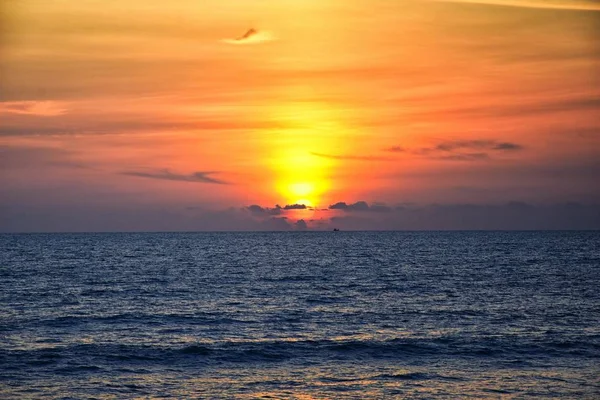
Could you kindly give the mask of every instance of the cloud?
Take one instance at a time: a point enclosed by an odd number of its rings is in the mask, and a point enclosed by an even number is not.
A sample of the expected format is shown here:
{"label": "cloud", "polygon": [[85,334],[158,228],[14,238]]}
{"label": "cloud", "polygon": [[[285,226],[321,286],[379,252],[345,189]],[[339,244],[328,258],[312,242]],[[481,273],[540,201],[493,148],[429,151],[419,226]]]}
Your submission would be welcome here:
{"label": "cloud", "polygon": [[261,226],[262,230],[283,231],[291,229],[291,226],[286,217],[273,217],[261,222]]}
{"label": "cloud", "polygon": [[185,132],[194,131],[240,131],[250,129],[265,129],[280,128],[282,124],[277,121],[269,121],[257,119],[243,121],[209,116],[182,120],[157,117],[153,119],[136,113],[122,115],[111,115],[99,118],[95,115],[82,114],[70,119],[64,117],[45,120],[41,125],[34,114],[21,115],[13,114],[11,120],[2,120],[0,127],[0,136],[78,135],[99,135],[120,134],[125,132],[129,135],[161,131],[181,131]]}
{"label": "cloud", "polygon": [[0,168],[7,170],[10,169],[35,169],[51,167],[57,167],[81,169],[94,169],[96,168],[88,163],[79,162],[76,158],[74,152],[57,147],[27,146],[16,146],[0,145]]}
{"label": "cloud", "polygon": [[303,204],[290,204],[292,205],[287,205],[282,209],[287,210],[294,210],[303,209],[307,209],[307,206]]}
{"label": "cloud", "polygon": [[294,204],[286,205],[282,208],[279,204],[272,208],[267,207],[263,207],[255,204],[242,208],[250,212],[253,216],[257,217],[272,216],[276,216],[280,215],[285,212],[291,210],[304,210],[309,208],[306,205],[302,204]]}
{"label": "cloud", "polygon": [[234,40],[241,41],[250,39],[258,34],[258,31],[253,28],[252,28],[249,30],[243,35]]}
{"label": "cloud", "polygon": [[433,158],[441,160],[458,161],[468,161],[485,160],[490,158],[487,153],[462,153],[460,154],[441,155]]}
{"label": "cloud", "polygon": [[341,160],[367,161],[388,161],[392,159],[388,157],[374,156],[348,155],[339,155],[322,153],[314,152],[310,152],[310,154],[317,157]]}
{"label": "cloud", "polygon": [[329,209],[340,210],[347,210],[349,206],[344,202],[338,202],[329,206]]}
{"label": "cloud", "polygon": [[500,143],[496,143],[493,148],[493,150],[499,150],[510,151],[519,150],[523,149],[523,146],[514,143],[508,142],[502,142]]}
{"label": "cloud", "polygon": [[389,148],[388,147],[387,151],[392,152],[404,152],[407,150],[403,147],[399,146],[393,146]]}
{"label": "cloud", "polygon": [[307,228],[307,223],[302,219],[301,219],[297,221],[296,222],[294,225],[297,230],[306,230]]}
{"label": "cloud", "polygon": [[240,36],[232,39],[224,39],[222,40],[224,43],[236,45],[245,45],[262,43],[274,40],[274,37],[271,32],[259,30],[252,28]]}
{"label": "cloud", "polygon": [[543,205],[514,201],[500,204],[470,204],[466,203],[450,204],[409,205],[396,208],[388,214],[382,215],[362,213],[333,216],[329,221],[330,226],[339,228],[343,230],[596,230],[600,228],[600,204],[584,204],[572,202]]}
{"label": "cloud", "polygon": [[590,0],[508,0],[433,0],[439,2],[447,2],[458,3],[477,4],[497,6],[519,7],[526,8],[551,9],[565,10],[600,11],[600,5],[598,2]]}
{"label": "cloud", "polygon": [[[519,230],[570,229],[600,229],[600,203],[587,204],[571,202],[549,204],[538,204],[515,201],[495,204],[486,203],[474,204],[465,203],[447,204],[406,204],[393,208],[381,205],[387,212],[346,212],[325,218],[316,215],[310,220],[301,219],[297,221],[284,217],[265,214],[258,216],[250,215],[248,210],[265,210],[261,207],[215,209],[209,205],[197,204],[193,207],[152,205],[141,202],[137,204],[121,204],[114,195],[106,198],[117,202],[97,202],[98,193],[83,192],[79,188],[66,194],[63,190],[61,201],[57,202],[50,197],[33,199],[29,198],[0,196],[0,208],[3,212],[0,227],[1,232],[106,231],[283,231],[311,229],[329,231],[334,228],[345,230]],[[364,209],[365,201],[347,205],[345,209],[358,203],[358,208]],[[377,210],[378,202],[368,206],[369,211]]]}
{"label": "cloud", "polygon": [[399,146],[395,146],[385,149],[389,152],[400,153],[406,153],[425,157],[433,159],[455,161],[470,161],[485,160],[490,158],[490,153],[511,152],[519,151],[524,148],[522,145],[511,142],[505,142],[494,140],[456,140],[441,142],[430,147],[410,148],[406,148]]}
{"label": "cloud", "polygon": [[393,210],[386,205],[382,203],[375,203],[371,205],[364,201],[357,201],[357,202],[350,204],[343,202],[338,202],[329,206],[329,209],[334,210],[341,210],[347,212],[374,212],[385,213],[390,212]]}
{"label": "cloud", "polygon": [[557,113],[577,111],[596,111],[600,106],[600,98],[597,93],[592,92],[587,94],[567,97],[558,96],[550,99],[537,99],[536,101],[520,102],[516,102],[495,107],[484,106],[460,108],[452,108],[445,111],[445,112],[468,118],[490,117],[495,118],[504,117],[527,116],[544,114],[551,115]]}
{"label": "cloud", "polygon": [[[186,230],[197,231],[289,231],[294,229],[295,224],[291,222],[285,216],[270,215],[268,210],[274,211],[257,205],[253,205],[242,209],[234,207],[218,210],[219,209],[204,208],[195,213],[189,213],[185,215],[178,214],[178,216],[173,218],[182,221],[186,224]],[[259,214],[248,215],[247,210],[253,210]]]}
{"label": "cloud", "polygon": [[270,216],[276,216],[281,214],[282,212],[282,208],[278,205],[275,206],[275,208],[268,208],[262,207],[258,205],[251,205],[245,208],[246,209],[254,216],[260,217],[269,215]]}
{"label": "cloud", "polygon": [[11,102],[0,102],[0,114],[15,114],[36,116],[49,117],[57,116],[65,114],[67,110],[62,103],[54,101],[13,101]]}
{"label": "cloud", "polygon": [[458,140],[454,141],[444,142],[437,144],[434,148],[435,150],[450,151],[467,149],[486,150],[504,150],[509,151],[522,149],[522,146],[514,143],[506,142],[500,142],[493,140]]}
{"label": "cloud", "polygon": [[176,181],[193,182],[215,184],[230,184],[222,180],[211,177],[212,174],[219,173],[216,171],[198,171],[188,175],[178,174],[170,172],[167,168],[163,170],[154,172],[128,171],[121,172],[122,175],[134,176],[139,177],[166,180]]}
{"label": "cloud", "polygon": [[370,205],[369,211],[374,212],[383,213],[387,213],[393,211],[392,208],[383,203],[375,203]]}

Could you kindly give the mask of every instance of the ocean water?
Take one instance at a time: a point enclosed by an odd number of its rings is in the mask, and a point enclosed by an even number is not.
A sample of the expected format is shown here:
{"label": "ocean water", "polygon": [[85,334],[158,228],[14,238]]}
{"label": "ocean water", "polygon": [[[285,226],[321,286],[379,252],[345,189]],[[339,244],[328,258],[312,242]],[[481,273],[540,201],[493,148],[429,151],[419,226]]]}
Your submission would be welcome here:
{"label": "ocean water", "polygon": [[287,232],[267,233],[24,234],[0,236],[0,398],[204,398],[375,399],[394,398],[600,398],[600,232]]}

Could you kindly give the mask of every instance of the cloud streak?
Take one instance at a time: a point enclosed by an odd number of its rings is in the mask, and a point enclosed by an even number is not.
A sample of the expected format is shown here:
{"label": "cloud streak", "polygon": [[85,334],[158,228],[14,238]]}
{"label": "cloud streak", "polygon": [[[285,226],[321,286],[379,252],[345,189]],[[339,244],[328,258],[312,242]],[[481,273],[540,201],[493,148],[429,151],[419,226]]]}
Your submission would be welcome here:
{"label": "cloud streak", "polygon": [[[401,153],[425,157],[432,159],[454,161],[473,161],[490,159],[490,153],[506,153],[519,151],[525,148],[521,145],[516,143],[496,140],[456,140],[452,141],[444,141],[429,147],[409,148],[401,146],[393,146],[386,149],[387,152],[396,153]],[[312,156],[330,159],[348,161],[394,161],[396,158],[384,156],[364,155],[357,155],[347,154],[343,155],[314,152],[309,152]]]}
{"label": "cloud streak", "polygon": [[392,209],[389,214],[378,216],[374,214],[356,213],[347,213],[332,217],[329,221],[332,225],[344,230],[591,230],[596,230],[600,225],[600,205],[596,204],[566,203],[559,203],[544,205],[528,203],[517,201],[511,201],[506,203],[490,204],[470,204],[466,203],[448,204],[411,205]]}
{"label": "cloud streak", "polygon": [[376,156],[350,155],[341,155],[322,153],[314,152],[310,152],[311,155],[318,157],[338,160],[361,161],[388,161],[392,159],[388,157]]}
{"label": "cloud streak", "polygon": [[250,212],[253,216],[259,217],[268,216],[276,216],[281,214],[282,212],[282,208],[278,205],[274,208],[263,207],[259,205],[254,204],[249,206],[245,207],[246,210]]}
{"label": "cloud streak", "polygon": [[164,180],[190,182],[214,184],[218,184],[223,185],[230,183],[210,176],[219,172],[216,171],[198,171],[187,175],[174,173],[166,169],[154,172],[132,171],[126,171],[119,173],[123,175]]}
{"label": "cloud streak", "polygon": [[375,203],[371,205],[364,201],[357,201],[357,202],[349,204],[345,202],[338,202],[329,206],[329,210],[340,210],[346,212],[370,212],[385,213],[390,212],[393,210],[386,205],[381,203]]}
{"label": "cloud streak", "polygon": [[67,110],[62,103],[54,101],[12,101],[8,102],[0,102],[0,114],[14,114],[47,117],[59,116],[65,114]]}
{"label": "cloud streak", "polygon": [[518,144],[510,142],[500,142],[493,140],[458,140],[456,141],[443,142],[436,145],[434,149],[442,151],[450,151],[468,149],[502,151],[510,151],[522,149],[522,146]]}
{"label": "cloud streak", "polygon": [[249,206],[242,208],[248,211],[254,216],[258,217],[267,216],[277,216],[282,214],[287,211],[292,210],[305,210],[310,208],[303,204],[289,204],[282,207],[276,204],[274,208],[265,207],[255,204]]}
{"label": "cloud streak", "polygon": [[274,36],[269,32],[265,31],[261,31],[251,28],[247,32],[240,36],[235,38],[223,39],[222,42],[233,45],[249,45],[262,43],[274,40]]}
{"label": "cloud streak", "polygon": [[600,11],[600,4],[594,1],[586,0],[564,1],[566,0],[545,0],[541,1],[529,0],[460,0],[432,0],[430,1],[455,3],[476,4],[498,6],[543,9],[571,10],[588,11]]}
{"label": "cloud streak", "polygon": [[485,160],[490,158],[490,153],[514,152],[522,150],[524,147],[517,143],[492,140],[456,140],[454,141],[445,141],[429,147],[411,148],[405,148],[401,146],[394,146],[387,149],[388,152],[397,153],[404,153],[427,157],[433,159],[455,161],[470,161]]}

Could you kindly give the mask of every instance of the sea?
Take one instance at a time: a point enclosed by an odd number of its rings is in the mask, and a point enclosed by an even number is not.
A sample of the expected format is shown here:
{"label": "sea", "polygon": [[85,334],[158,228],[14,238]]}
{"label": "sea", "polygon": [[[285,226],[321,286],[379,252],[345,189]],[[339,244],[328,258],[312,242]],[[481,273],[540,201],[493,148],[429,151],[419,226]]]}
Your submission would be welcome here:
{"label": "sea", "polygon": [[600,399],[600,232],[340,232],[0,234],[0,399],[94,399],[165,398],[188,399],[527,399]]}

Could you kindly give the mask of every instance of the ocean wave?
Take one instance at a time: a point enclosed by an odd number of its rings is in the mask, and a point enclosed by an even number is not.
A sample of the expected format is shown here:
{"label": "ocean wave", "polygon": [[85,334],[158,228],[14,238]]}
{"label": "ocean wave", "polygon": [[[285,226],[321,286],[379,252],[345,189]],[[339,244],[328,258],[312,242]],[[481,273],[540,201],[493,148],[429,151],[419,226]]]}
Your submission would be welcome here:
{"label": "ocean wave", "polygon": [[407,373],[389,374],[380,374],[375,378],[386,380],[423,380],[438,379],[442,377],[440,375],[423,373],[421,372],[405,372]]}
{"label": "ocean wave", "polygon": [[[141,325],[151,326],[162,325],[171,325],[179,323],[183,323],[187,325],[212,325],[237,324],[260,323],[260,321],[247,318],[246,316],[242,317],[225,316],[221,313],[213,312],[195,312],[193,313],[149,314],[145,313],[122,313],[97,316],[81,315],[71,315],[25,321],[21,323],[21,327],[27,325],[45,328],[67,327],[71,328],[78,325],[85,324],[101,324],[110,325],[129,324],[133,323]],[[10,330],[10,326],[5,329]]]}
{"label": "ocean wave", "polygon": [[[100,368],[108,364],[149,364],[194,363],[203,362],[207,364],[228,362],[233,363],[276,362],[295,360],[321,361],[326,360],[372,360],[445,358],[511,359],[514,364],[524,360],[563,357],[575,357],[600,358],[600,344],[581,341],[559,342],[554,341],[540,342],[508,340],[434,338],[430,339],[403,339],[379,340],[284,340],[236,342],[230,341],[210,343],[197,343],[186,346],[119,345],[115,344],[77,344],[28,350],[0,350],[0,362],[8,368],[14,367],[47,368],[52,365],[61,368],[73,363],[79,365],[79,360],[88,360],[90,365]],[[427,379],[423,376],[405,376],[393,377],[389,376],[381,378],[392,379]],[[78,369],[69,372],[78,373]],[[82,372],[90,372],[84,368]]]}

